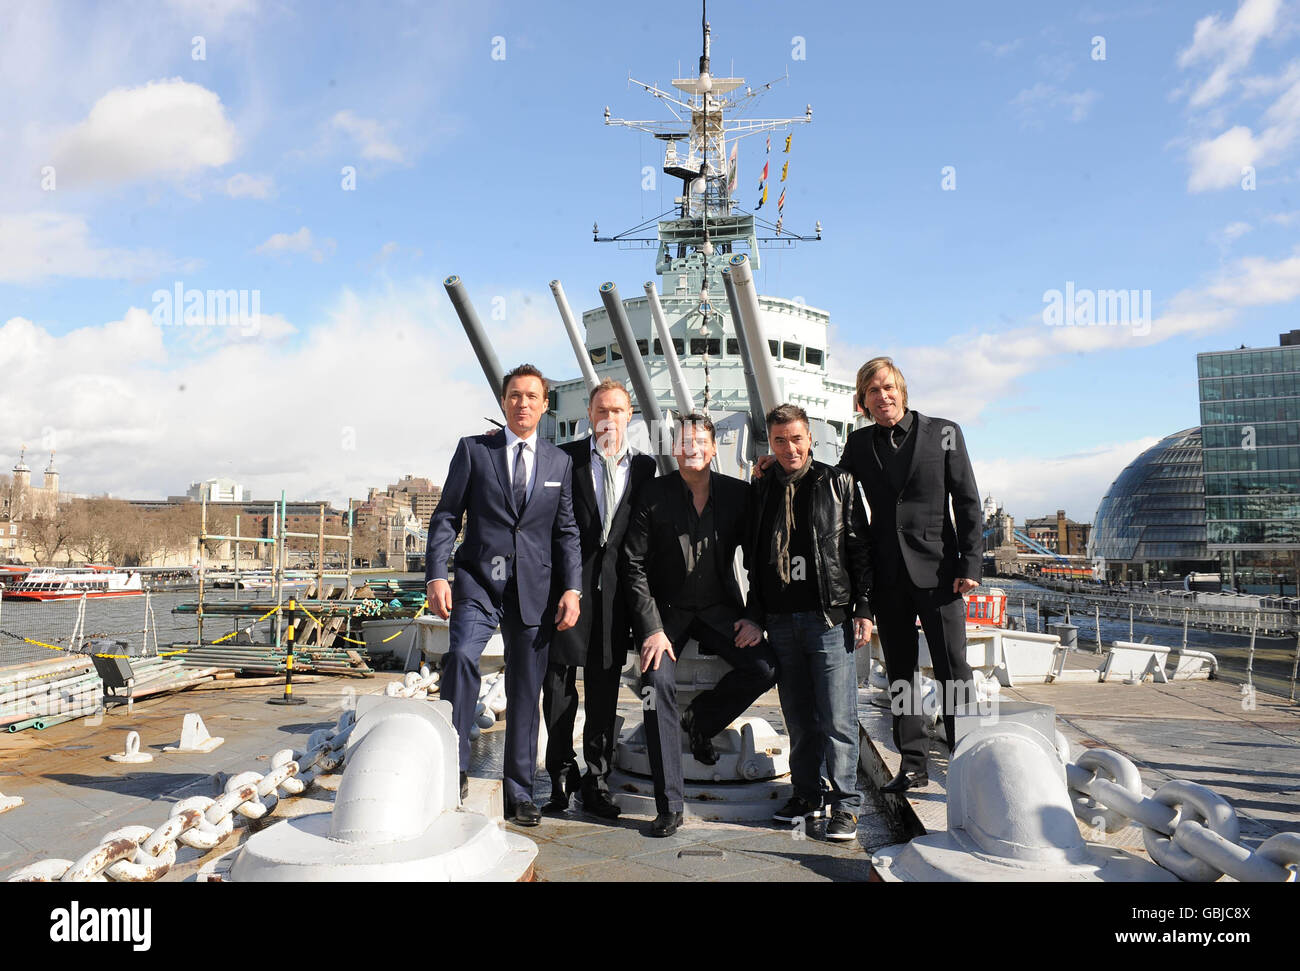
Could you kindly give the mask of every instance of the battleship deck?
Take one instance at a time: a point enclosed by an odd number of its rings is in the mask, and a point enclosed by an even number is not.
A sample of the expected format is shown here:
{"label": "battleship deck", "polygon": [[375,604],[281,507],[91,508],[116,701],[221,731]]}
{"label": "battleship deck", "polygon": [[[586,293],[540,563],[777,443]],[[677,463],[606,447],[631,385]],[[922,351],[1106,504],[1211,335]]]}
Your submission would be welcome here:
{"label": "battleship deck", "polygon": [[[49,856],[76,859],[111,829],[130,824],[158,825],[173,803],[190,795],[215,795],[215,780],[249,769],[265,770],[274,750],[304,746],[310,731],[335,724],[350,688],[375,693],[400,676],[381,674],[361,684],[349,679],[325,680],[295,689],[308,704],[291,710],[265,704],[279,689],[253,688],[183,693],[140,702],[129,716],[123,707],[108,712],[96,727],[78,720],[39,733],[0,737],[0,793],[26,798],[26,805],[5,814],[0,825],[0,879],[17,868]],[[862,692],[864,810],[856,841],[835,845],[820,838],[822,822],[811,823],[804,838],[767,822],[733,824],[689,818],[677,835],[664,841],[643,835],[650,817],[626,814],[613,825],[583,815],[576,806],[562,817],[546,817],[538,828],[515,830],[539,844],[534,877],[547,881],[771,881],[867,880],[872,850],[944,825],[946,751],[936,744],[930,786],[902,797],[882,797],[873,786],[898,764],[889,742],[888,714],[872,705]],[[1005,699],[1055,704],[1059,726],[1074,747],[1110,747],[1132,758],[1152,789],[1172,777],[1204,782],[1229,799],[1243,819],[1243,843],[1254,845],[1273,833],[1300,827],[1300,708],[1259,693],[1254,711],[1243,710],[1239,686],[1203,681],[1157,685],[1085,684],[1041,685],[1004,689]],[[500,815],[499,769],[504,732],[499,724],[474,742],[471,803],[481,810]],[[226,744],[206,755],[164,755],[160,749],[178,738],[182,715],[200,711],[212,734],[226,737]],[[331,804],[337,775],[299,799],[281,802],[276,817],[324,810]],[[103,756],[121,749],[126,730],[136,729],[155,761],[142,767],[109,763]],[[750,712],[781,725],[775,692],[768,693]],[[619,710],[629,723],[640,717],[640,699],[624,688]],[[1141,835],[1129,828],[1109,840],[1141,852]],[[192,859],[163,878],[168,881],[192,878],[199,865]],[[249,831],[239,827],[216,852],[234,849]],[[549,795],[549,778],[539,771],[536,792],[539,803]]]}
{"label": "battleship deck", "polygon": [[[1107,748],[1124,755],[1138,767],[1147,796],[1169,780],[1182,779],[1206,785],[1231,803],[1241,822],[1241,843],[1252,849],[1275,833],[1300,831],[1300,708],[1283,697],[1256,692],[1253,709],[1244,706],[1241,686],[1216,680],[1127,685],[1119,682],[1039,684],[1002,688],[1003,701],[1049,704],[1056,709],[1057,727],[1069,741],[1073,759],[1084,749]],[[887,809],[911,837],[946,830],[948,749],[941,742],[932,742],[928,786],[885,798]],[[901,759],[891,740],[889,711],[870,703],[864,690],[859,708],[863,771],[876,785],[897,773]],[[1084,837],[1145,855],[1140,826],[1130,825],[1111,836],[1084,826]]]}

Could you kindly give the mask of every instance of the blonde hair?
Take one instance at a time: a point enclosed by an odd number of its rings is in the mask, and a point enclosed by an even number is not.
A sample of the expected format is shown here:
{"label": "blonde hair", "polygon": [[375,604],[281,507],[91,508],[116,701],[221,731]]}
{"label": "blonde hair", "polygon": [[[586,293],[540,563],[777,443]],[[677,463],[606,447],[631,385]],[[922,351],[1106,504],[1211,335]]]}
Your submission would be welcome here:
{"label": "blonde hair", "polygon": [[592,389],[588,400],[589,406],[596,396],[607,391],[621,391],[627,399],[630,410],[631,408],[631,398],[630,393],[623,383],[613,378],[607,377],[599,382],[597,386]]}
{"label": "blonde hair", "polygon": [[866,404],[865,398],[867,387],[878,372],[885,369],[889,370],[901,394],[901,402],[903,409],[907,408],[908,400],[907,385],[904,377],[890,357],[875,357],[868,361],[859,368],[856,378],[856,402],[861,410],[865,414],[869,413]]}

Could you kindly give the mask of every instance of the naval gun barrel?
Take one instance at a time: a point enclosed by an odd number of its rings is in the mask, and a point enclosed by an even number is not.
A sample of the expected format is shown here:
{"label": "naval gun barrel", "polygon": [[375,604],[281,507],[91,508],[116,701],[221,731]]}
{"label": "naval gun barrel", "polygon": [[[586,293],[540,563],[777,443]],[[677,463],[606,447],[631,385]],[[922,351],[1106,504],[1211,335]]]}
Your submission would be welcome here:
{"label": "naval gun barrel", "polygon": [[639,404],[650,433],[650,440],[662,474],[666,474],[674,470],[676,466],[669,449],[664,447],[664,437],[663,417],[647,370],[638,348],[615,283],[608,280],[600,286],[599,292],[610,321]]}
{"label": "naval gun barrel", "polygon": [[458,275],[453,274],[444,280],[444,286],[467,335],[496,400],[504,412],[502,383],[505,373],[487,336]]}
{"label": "naval gun barrel", "polygon": [[766,448],[767,444],[766,411],[762,410],[752,355],[741,320],[737,297],[730,268],[722,270],[722,276],[738,345],[743,363],[743,370],[749,402],[749,425],[756,452],[759,446]]}
{"label": "naval gun barrel", "polygon": [[644,285],[654,325],[662,348],[678,410],[683,416],[694,411],[693,396],[682,371],[660,303],[655,283],[649,280]]}
{"label": "naval gun barrel", "polygon": [[572,346],[589,395],[599,383],[586,348],[560,281],[554,279],[550,284],[559,312]]}
{"label": "naval gun barrel", "polygon": [[774,368],[767,352],[767,344],[762,332],[760,307],[756,287],[746,254],[736,254],[731,257],[724,277],[729,277],[735,298],[733,311],[738,337],[743,330],[742,353],[747,347],[748,355],[747,365],[752,366],[761,414],[757,420],[765,424],[766,414],[781,403],[781,395]]}

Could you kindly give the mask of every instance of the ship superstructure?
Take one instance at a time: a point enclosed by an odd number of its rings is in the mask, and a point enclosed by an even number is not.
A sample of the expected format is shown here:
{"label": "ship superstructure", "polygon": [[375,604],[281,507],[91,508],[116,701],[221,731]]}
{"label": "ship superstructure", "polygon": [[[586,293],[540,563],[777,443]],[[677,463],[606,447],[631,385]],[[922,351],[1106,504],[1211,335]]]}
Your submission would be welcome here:
{"label": "ship superstructure", "polygon": [[[697,410],[708,412],[719,428],[720,464],[732,466],[724,454],[744,455],[743,439],[751,408],[741,350],[721,274],[736,254],[745,254],[754,270],[760,267],[760,249],[820,238],[820,222],[812,237],[786,232],[781,215],[773,224],[737,204],[737,145],[742,139],[765,135],[769,156],[786,161],[789,129],[811,121],[811,105],[801,117],[759,119],[736,117],[775,82],[751,90],[742,78],[714,78],[710,72],[710,30],[705,20],[699,76],[673,80],[674,92],[632,80],[666,107],[674,118],[662,121],[617,119],[606,109],[605,124],[645,131],[666,144],[662,171],[682,184],[673,209],[658,219],[656,236],[636,237],[648,224],[608,238],[594,232],[597,241],[657,248],[655,287],[676,356]],[[815,422],[820,454],[837,455],[856,421],[852,386],[828,377],[830,314],[797,298],[759,296],[760,328],[775,374],[781,400],[803,406]],[[639,353],[645,363],[661,412],[681,411],[671,385],[667,354],[654,325],[649,294],[622,300]],[[585,349],[597,379],[612,377],[628,381],[624,355],[605,307],[584,311]],[[554,384],[551,417],[543,428],[556,443],[586,435],[587,380],[578,378]],[[640,445],[644,440],[634,427],[632,440]]]}

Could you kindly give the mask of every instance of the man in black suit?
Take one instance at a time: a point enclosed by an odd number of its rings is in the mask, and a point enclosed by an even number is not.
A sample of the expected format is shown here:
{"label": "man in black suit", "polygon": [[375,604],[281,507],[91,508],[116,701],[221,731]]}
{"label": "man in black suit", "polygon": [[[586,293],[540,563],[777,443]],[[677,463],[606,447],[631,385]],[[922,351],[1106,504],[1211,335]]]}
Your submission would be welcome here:
{"label": "man in black suit", "polygon": [[[625,591],[618,574],[618,560],[632,507],[643,484],[656,476],[655,458],[631,450],[625,433],[632,414],[630,397],[623,383],[607,378],[593,390],[589,402],[590,437],[560,445],[573,462],[573,508],[581,545],[583,608],[574,627],[555,633],[551,640],[549,662],[543,684],[543,713],[548,734],[545,763],[552,780],[552,800],[541,808],[546,812],[565,812],[571,793],[581,784],[583,810],[603,818],[616,819],[620,812],[610,795],[607,780],[612,767],[620,676],[632,638]],[[584,705],[583,754],[588,770],[580,780],[572,742],[578,705],[576,666],[584,668]]]}
{"label": "man in black suit", "polygon": [[[626,532],[624,551],[624,570],[636,642],[640,647],[647,746],[654,781],[657,815],[649,832],[654,837],[672,836],[684,819],[684,782],[681,761],[681,731],[687,731],[694,759],[710,766],[718,760],[711,740],[777,682],[776,656],[757,625],[744,617],[744,603],[734,571],[735,550],[745,544],[750,491],[743,481],[711,471],[716,449],[713,424],[705,415],[691,414],[682,418],[673,443],[680,470],[645,483]],[[697,696],[679,720],[676,687],[677,652],[693,637],[702,652],[722,656],[733,667],[714,688]]]}
{"label": "man in black suit", "polygon": [[914,675],[918,658],[916,622],[919,618],[943,693],[945,727],[950,744],[954,737],[954,706],[971,701],[973,674],[966,658],[966,612],[963,595],[979,585],[982,563],[982,513],[979,494],[961,430],[955,422],[908,410],[906,381],[891,359],[881,357],[867,362],[858,371],[856,383],[857,406],[872,416],[875,424],[850,433],[838,466],[851,471],[864,489],[871,515],[870,527],[874,581],[871,602],[883,647],[890,686],[894,739],[903,759],[900,771],[881,791],[899,792],[928,783],[928,748]]}

